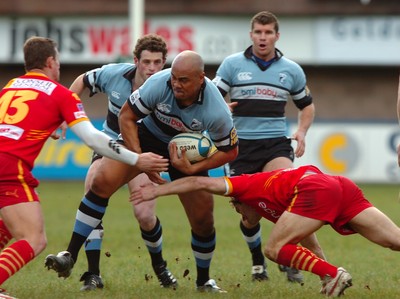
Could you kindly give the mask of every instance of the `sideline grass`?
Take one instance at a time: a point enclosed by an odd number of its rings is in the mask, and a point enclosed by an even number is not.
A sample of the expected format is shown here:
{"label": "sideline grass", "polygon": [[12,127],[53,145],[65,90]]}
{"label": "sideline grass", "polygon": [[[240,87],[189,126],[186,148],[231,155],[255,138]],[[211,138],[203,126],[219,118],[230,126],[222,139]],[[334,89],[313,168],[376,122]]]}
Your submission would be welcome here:
{"label": "sideline grass", "polygon": [[[54,271],[46,271],[43,261],[46,255],[64,250],[69,242],[77,208],[82,194],[83,182],[42,182],[39,189],[44,212],[48,239],[48,246],[44,252],[3,285],[12,295],[20,299],[37,298],[59,299],[80,298],[111,298],[115,299],[136,298],[230,298],[324,298],[319,293],[319,279],[314,275],[305,272],[305,285],[289,284],[273,262],[268,262],[270,281],[263,283],[251,282],[250,273],[250,255],[238,228],[239,216],[229,206],[226,199],[217,197],[215,201],[215,214],[217,234],[217,248],[212,262],[211,275],[217,282],[219,286],[227,290],[229,294],[200,294],[195,291],[195,265],[190,246],[190,229],[181,204],[175,196],[158,200],[157,213],[162,222],[164,235],[164,256],[168,261],[168,266],[177,278],[180,286],[177,290],[161,289],[152,271],[147,251],[142,241],[137,223],[133,218],[130,205],[127,201],[127,189],[122,189],[113,196],[104,220],[105,234],[101,265],[102,274],[105,284],[105,289],[93,292],[80,292],[81,283],[79,278],[86,268],[86,258],[82,249],[70,279],[59,279]],[[398,269],[399,254],[370,243],[357,235],[341,237],[326,225],[317,235],[328,259],[334,264],[345,267],[352,275],[354,286],[346,291],[346,298],[400,298],[400,273]],[[397,198],[399,189],[396,185],[361,185],[367,197],[379,208],[390,216],[396,223],[400,225],[400,206]],[[266,240],[271,224],[263,219],[263,240]],[[184,276],[185,270],[189,270],[189,274]],[[111,257],[105,256],[106,251]]]}

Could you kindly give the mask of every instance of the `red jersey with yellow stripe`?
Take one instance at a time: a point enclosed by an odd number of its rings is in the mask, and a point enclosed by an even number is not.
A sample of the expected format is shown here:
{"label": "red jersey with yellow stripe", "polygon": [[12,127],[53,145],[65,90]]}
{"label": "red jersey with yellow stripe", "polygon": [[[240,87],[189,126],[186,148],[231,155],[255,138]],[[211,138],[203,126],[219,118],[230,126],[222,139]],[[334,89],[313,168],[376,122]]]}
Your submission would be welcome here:
{"label": "red jersey with yellow stripe", "polygon": [[234,177],[225,177],[229,189],[226,195],[236,198],[237,200],[255,208],[261,216],[275,223],[284,211],[289,209],[295,197],[296,192],[295,188],[300,179],[308,172],[317,173],[322,173],[317,167],[310,165],[295,168],[283,169],[270,172],[263,172],[252,174],[245,174]]}
{"label": "red jersey with yellow stripe", "polygon": [[32,169],[35,160],[39,154],[45,142],[49,137],[53,131],[57,129],[64,120],[70,126],[83,120],[88,120],[83,108],[81,101],[77,95],[57,82],[53,81],[43,74],[37,73],[29,72],[23,76],[11,80],[0,92],[0,152],[6,153],[14,156],[22,160],[27,164],[28,168]]}

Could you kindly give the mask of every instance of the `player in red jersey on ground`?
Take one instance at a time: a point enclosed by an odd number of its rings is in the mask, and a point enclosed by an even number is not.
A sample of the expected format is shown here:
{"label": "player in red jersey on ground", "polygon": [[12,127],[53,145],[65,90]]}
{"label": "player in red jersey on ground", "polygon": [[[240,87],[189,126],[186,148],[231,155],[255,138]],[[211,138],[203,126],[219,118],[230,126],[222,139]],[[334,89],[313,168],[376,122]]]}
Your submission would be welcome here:
{"label": "player in red jersey on ground", "polygon": [[[370,203],[364,196],[361,190],[350,180],[344,177],[324,174],[314,166],[304,166],[297,168],[291,168],[232,177],[209,178],[205,177],[186,177],[167,184],[157,186],[149,185],[135,190],[131,197],[135,204],[163,195],[184,193],[196,190],[202,190],[229,197],[237,212],[250,223],[255,223],[263,217],[275,223],[265,247],[264,252],[267,258],[279,264],[311,272],[320,276],[322,284],[321,293],[334,297],[342,295],[347,287],[352,286],[352,277],[345,269],[333,265],[327,262],[315,236],[315,232],[325,224],[329,224],[340,234],[345,235],[358,233],[372,242],[400,252],[400,229],[389,218]],[[171,155],[171,161],[179,159],[176,154]]]}
{"label": "player in red jersey on ground", "polygon": [[165,171],[168,165],[168,160],[151,153],[139,155],[122,147],[109,137],[95,128],[88,119],[78,96],[57,82],[60,74],[60,62],[56,43],[51,39],[40,37],[31,37],[24,43],[24,55],[26,74],[22,76],[11,80],[0,92],[0,214],[2,219],[0,223],[0,250],[14,237],[15,241],[0,253],[0,285],[43,251],[47,243],[42,212],[38,196],[35,190],[39,182],[33,176],[31,172],[34,166],[34,161],[39,154],[45,142],[50,136],[59,137],[54,131],[65,121],[74,133],[95,151],[103,155],[132,165],[132,171],[135,175],[142,171],[156,172]]}

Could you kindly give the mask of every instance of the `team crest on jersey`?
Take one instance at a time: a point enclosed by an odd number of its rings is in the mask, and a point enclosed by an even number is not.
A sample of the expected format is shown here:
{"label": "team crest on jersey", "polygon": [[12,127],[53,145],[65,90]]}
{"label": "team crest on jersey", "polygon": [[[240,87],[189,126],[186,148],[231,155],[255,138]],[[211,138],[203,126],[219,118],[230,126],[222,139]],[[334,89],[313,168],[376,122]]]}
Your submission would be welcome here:
{"label": "team crest on jersey", "polygon": [[195,119],[193,119],[191,124],[190,126],[193,130],[198,131],[196,130],[201,130],[202,128],[202,124],[199,120]]}
{"label": "team crest on jersey", "polygon": [[238,72],[237,79],[240,81],[248,81],[252,79],[252,73],[250,72],[240,72],[239,74]]}
{"label": "team crest on jersey", "polygon": [[78,110],[81,111],[83,111],[84,110],[83,105],[82,103],[79,103],[76,105]]}
{"label": "team crest on jersey", "polygon": [[160,103],[158,104],[157,105],[157,109],[162,112],[167,113],[169,113],[171,110],[171,105],[164,103]]}
{"label": "team crest on jersey", "polygon": [[117,99],[120,99],[120,93],[116,91],[111,91],[112,98],[113,97]]}
{"label": "team crest on jersey", "polygon": [[287,75],[283,73],[280,73],[279,76],[279,82],[282,84],[284,84],[287,78]]}

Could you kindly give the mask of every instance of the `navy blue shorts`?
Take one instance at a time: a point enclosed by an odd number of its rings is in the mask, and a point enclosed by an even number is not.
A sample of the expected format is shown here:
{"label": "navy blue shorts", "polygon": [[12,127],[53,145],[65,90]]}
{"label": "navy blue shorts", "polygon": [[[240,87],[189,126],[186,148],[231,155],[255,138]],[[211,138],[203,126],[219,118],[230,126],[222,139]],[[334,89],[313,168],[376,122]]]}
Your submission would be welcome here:
{"label": "navy blue shorts", "polygon": [[233,176],[239,175],[245,173],[253,173],[260,172],[267,163],[278,157],[286,157],[292,161],[294,161],[294,151],[291,145],[291,139],[284,137],[254,140],[239,139],[239,153],[236,159],[229,164],[230,171],[229,174]]}

